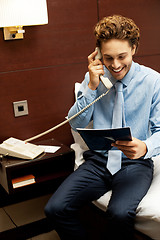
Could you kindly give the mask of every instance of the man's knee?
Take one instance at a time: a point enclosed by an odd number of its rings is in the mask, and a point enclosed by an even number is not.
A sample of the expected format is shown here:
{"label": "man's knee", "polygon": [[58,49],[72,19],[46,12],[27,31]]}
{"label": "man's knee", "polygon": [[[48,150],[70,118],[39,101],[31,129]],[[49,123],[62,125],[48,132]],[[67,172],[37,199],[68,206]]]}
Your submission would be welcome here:
{"label": "man's knee", "polygon": [[107,216],[109,220],[110,221],[114,223],[115,224],[117,224],[124,225],[133,223],[135,216],[135,212],[133,211],[131,211],[125,208],[122,208],[114,206],[113,207],[109,207],[107,211]]}
{"label": "man's knee", "polygon": [[46,205],[44,209],[44,211],[47,217],[51,219],[53,219],[58,216],[62,214],[64,211],[64,207],[61,202],[56,200],[57,199],[51,198]]}

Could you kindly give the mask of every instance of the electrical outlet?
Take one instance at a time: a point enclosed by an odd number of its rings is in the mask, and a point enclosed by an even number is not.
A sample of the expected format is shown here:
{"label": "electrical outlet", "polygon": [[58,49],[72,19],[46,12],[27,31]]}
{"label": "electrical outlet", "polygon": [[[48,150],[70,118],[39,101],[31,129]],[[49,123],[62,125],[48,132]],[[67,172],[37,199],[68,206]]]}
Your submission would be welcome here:
{"label": "electrical outlet", "polygon": [[28,107],[27,100],[25,100],[23,101],[13,102],[14,113],[15,117],[24,116],[24,115],[28,115]]}

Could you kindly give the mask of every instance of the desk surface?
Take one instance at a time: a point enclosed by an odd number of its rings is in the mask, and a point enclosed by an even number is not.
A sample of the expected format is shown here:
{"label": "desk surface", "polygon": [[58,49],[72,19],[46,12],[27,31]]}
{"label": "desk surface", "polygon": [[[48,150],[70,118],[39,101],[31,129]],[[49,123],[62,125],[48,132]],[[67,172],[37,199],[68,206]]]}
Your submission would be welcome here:
{"label": "desk surface", "polygon": [[9,167],[14,166],[12,167],[19,165],[27,165],[31,163],[35,163],[40,161],[44,161],[48,159],[56,157],[62,155],[69,154],[67,153],[72,152],[74,151],[65,145],[59,142],[52,138],[52,139],[43,140],[43,141],[36,142],[37,145],[43,145],[56,146],[60,146],[60,149],[58,150],[54,153],[42,153],[41,155],[34,159],[30,160],[20,159],[8,156],[6,157],[1,158],[0,165],[2,165],[6,167],[6,168]]}

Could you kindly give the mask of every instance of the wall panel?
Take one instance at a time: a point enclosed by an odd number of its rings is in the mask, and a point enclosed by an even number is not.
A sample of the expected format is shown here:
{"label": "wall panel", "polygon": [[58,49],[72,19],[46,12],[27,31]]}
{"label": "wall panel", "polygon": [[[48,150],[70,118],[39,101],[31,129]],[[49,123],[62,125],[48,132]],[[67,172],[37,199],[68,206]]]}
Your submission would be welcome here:
{"label": "wall panel", "polygon": [[[2,37],[0,38],[1,54],[0,59],[2,59],[0,67],[0,72],[17,70],[22,69],[35,68],[53,65],[77,63],[81,61],[86,61],[86,57],[90,49],[87,47],[93,42],[92,27],[96,23],[97,19],[97,5],[96,0],[93,1],[89,0],[72,0],[68,1],[48,0],[48,4],[49,24],[43,26],[25,27],[26,32],[23,40],[15,41],[4,41]],[[1,30],[1,35],[2,35],[2,28]]]}
{"label": "wall panel", "polygon": [[[74,100],[74,82],[79,80],[79,82],[83,79],[86,68],[86,63],[82,64],[67,65],[61,66],[37,69],[33,69],[25,71],[21,71],[11,72],[5,74],[1,74],[0,76],[3,81],[1,81],[1,88],[2,90],[0,95],[1,109],[1,138],[5,138],[10,136],[10,135],[21,139],[25,139],[34,135],[38,134],[43,131],[48,129],[65,120],[65,116],[66,116],[69,109],[72,105]],[[28,100],[29,115],[15,118],[13,114],[13,107],[12,103],[16,101],[20,101],[23,100]],[[67,135],[63,134],[63,136],[58,136],[59,140],[67,142]],[[53,132],[50,136],[56,137],[58,134]],[[63,133],[66,127],[65,125],[63,128]]]}
{"label": "wall panel", "polygon": [[[2,37],[2,29],[0,29],[0,46],[1,50],[0,59],[0,71],[1,93],[0,97],[1,107],[0,141],[12,136],[22,139],[25,139],[50,128],[64,120],[67,113],[74,101],[74,83],[77,81],[81,82],[87,69],[87,57],[94,47],[94,38],[92,32],[93,25],[97,22],[97,0],[87,0],[47,0],[48,7],[49,21],[49,25],[30,27],[25,27],[26,32],[23,40],[9,41],[4,41]],[[52,136],[69,145],[72,141],[69,124],[44,137],[46,138]],[[21,117],[15,118],[13,114],[13,109],[12,102],[17,101],[24,100],[28,100],[29,111],[29,115]]]}

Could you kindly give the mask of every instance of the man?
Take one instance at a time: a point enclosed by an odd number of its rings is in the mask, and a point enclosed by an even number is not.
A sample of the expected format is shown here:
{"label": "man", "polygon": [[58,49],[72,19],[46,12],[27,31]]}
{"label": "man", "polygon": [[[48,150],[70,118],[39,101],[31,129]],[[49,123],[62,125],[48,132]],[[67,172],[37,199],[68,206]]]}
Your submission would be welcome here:
{"label": "man", "polygon": [[132,141],[117,141],[111,145],[114,150],[121,153],[121,168],[112,175],[107,166],[110,156],[110,151],[88,151],[84,153],[84,159],[86,160],[75,172],[70,175],[53,195],[45,207],[46,214],[53,224],[61,239],[88,239],[85,231],[78,218],[78,210],[85,204],[97,199],[109,190],[112,190],[112,195],[106,213],[106,217],[108,221],[105,234],[98,239],[117,239],[130,240],[134,238],[134,221],[138,204],[147,192],[150,186],[153,175],[153,166],[152,157],[160,153],[160,74],[152,69],[145,67],[134,62],[132,58],[136,52],[138,46],[140,33],[138,28],[133,20],[120,16],[115,15],[102,19],[95,27],[95,34],[97,41],[97,46],[101,49],[103,64],[100,59],[95,59],[98,51],[94,51],[88,58],[89,65],[88,67],[89,71],[86,75],[78,94],[78,98],[74,105],[69,112],[69,117],[75,114],[107,90],[100,80],[101,75],[107,76],[113,84],[108,94],[77,117],[70,122],[71,126],[74,130],[79,127],[86,127],[92,119],[93,121],[93,128],[112,128],[112,118],[116,96],[116,83],[119,82],[123,89],[124,106],[123,109],[123,123],[121,127],[130,126],[132,134]]}

